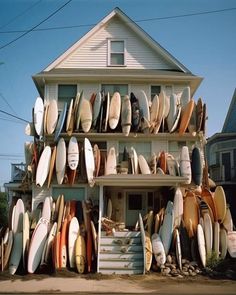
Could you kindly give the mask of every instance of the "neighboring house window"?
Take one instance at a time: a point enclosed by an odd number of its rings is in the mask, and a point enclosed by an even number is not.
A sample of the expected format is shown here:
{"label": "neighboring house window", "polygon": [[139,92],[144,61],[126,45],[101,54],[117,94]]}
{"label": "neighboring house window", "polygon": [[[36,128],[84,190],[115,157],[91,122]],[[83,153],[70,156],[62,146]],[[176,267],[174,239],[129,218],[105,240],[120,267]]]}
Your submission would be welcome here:
{"label": "neighboring house window", "polygon": [[159,95],[161,91],[161,86],[159,85],[152,85],[151,88],[151,99],[152,101],[155,95]]}
{"label": "neighboring house window", "polygon": [[110,96],[112,96],[115,92],[119,92],[122,98],[126,95],[128,95],[128,85],[126,84],[102,84],[101,86],[101,90],[105,92],[106,95],[109,91]]}
{"label": "neighboring house window", "polygon": [[69,106],[71,99],[74,99],[76,97],[77,91],[77,85],[71,84],[63,84],[59,85],[58,86],[58,106],[59,110],[62,110],[65,102],[67,102],[68,106]]}
{"label": "neighboring house window", "polygon": [[125,41],[123,40],[108,40],[108,65],[111,66],[124,66],[125,64]]}

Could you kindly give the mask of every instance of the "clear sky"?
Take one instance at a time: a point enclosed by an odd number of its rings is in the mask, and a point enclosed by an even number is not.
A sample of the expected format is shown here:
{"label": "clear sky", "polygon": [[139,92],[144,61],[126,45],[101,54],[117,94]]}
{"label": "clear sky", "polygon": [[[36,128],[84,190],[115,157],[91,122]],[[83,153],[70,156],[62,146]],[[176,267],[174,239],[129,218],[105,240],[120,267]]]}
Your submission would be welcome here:
{"label": "clear sky", "polygon": [[[204,79],[194,96],[196,100],[200,95],[207,104],[208,121],[207,126],[207,137],[221,131],[236,84],[236,0],[230,0],[118,0],[73,0],[57,13],[36,28],[48,30],[33,31],[18,40],[0,50],[0,109],[30,121],[33,105],[38,94],[31,77],[42,70],[88,31],[99,21],[116,7],[121,9],[159,43],[194,74],[203,77]],[[0,48],[9,42],[23,34],[22,32],[14,33],[8,31],[29,30],[40,23],[69,0],[0,0]],[[25,123],[0,113],[0,130],[1,134],[0,155],[0,186],[10,180],[11,163],[24,162],[24,142],[33,139],[24,135]],[[62,27],[75,26],[78,27],[53,30],[48,28]],[[219,12],[204,14],[197,13],[224,10]],[[172,16],[191,15],[192,16],[178,17]]]}

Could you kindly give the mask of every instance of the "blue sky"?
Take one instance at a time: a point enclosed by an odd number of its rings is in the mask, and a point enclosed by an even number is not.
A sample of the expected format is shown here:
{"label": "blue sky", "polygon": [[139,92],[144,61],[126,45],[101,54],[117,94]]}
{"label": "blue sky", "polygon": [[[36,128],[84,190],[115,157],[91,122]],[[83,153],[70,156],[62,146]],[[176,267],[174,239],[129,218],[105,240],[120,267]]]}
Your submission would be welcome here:
{"label": "blue sky", "polygon": [[[205,78],[194,96],[196,100],[200,95],[207,104],[208,121],[207,126],[207,137],[221,131],[236,84],[235,80],[236,74],[236,9],[215,13],[139,22],[139,20],[174,16],[232,8],[236,8],[236,0],[216,0],[212,1],[196,0],[124,0],[118,1],[106,0],[74,0],[38,28],[47,28],[65,26],[88,25],[75,28],[32,32],[8,46],[0,50],[0,109],[30,121],[32,108],[38,94],[31,77],[42,70],[81,37],[92,28],[91,24],[96,24],[114,8],[118,7],[122,10],[167,50],[193,73]],[[27,30],[35,26],[68,1],[66,0],[0,0],[0,48],[23,33],[6,33],[6,31]],[[10,164],[24,161],[24,142],[33,139],[24,134],[25,124],[10,117],[0,113],[0,128],[1,134],[0,157],[0,186],[10,180]]]}

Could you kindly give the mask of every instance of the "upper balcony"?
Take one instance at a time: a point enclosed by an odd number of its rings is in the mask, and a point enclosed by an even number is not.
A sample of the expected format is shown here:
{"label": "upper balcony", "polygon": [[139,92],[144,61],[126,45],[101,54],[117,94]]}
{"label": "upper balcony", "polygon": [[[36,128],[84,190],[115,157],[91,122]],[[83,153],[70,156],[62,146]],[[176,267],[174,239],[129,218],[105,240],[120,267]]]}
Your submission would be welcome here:
{"label": "upper balcony", "polygon": [[236,184],[236,167],[231,167],[231,169],[230,170],[226,170],[224,165],[219,165],[219,164],[217,165],[211,165],[209,168],[209,172],[211,177],[218,185],[227,184]]}

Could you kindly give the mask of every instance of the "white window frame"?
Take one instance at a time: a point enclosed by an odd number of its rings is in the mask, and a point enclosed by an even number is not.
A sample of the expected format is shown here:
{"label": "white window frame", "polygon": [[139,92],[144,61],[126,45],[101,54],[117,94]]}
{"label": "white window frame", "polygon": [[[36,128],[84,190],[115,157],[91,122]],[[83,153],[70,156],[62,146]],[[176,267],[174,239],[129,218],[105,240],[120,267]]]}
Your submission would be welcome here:
{"label": "white window frame", "polygon": [[[108,55],[107,60],[109,68],[110,67],[126,67],[126,40],[124,39],[108,39]],[[124,64],[119,65],[113,64],[111,64],[111,53],[115,53],[116,52],[111,52],[111,42],[114,41],[119,41],[124,43],[124,53],[123,51],[124,57]],[[119,54],[121,54],[120,51]]]}

